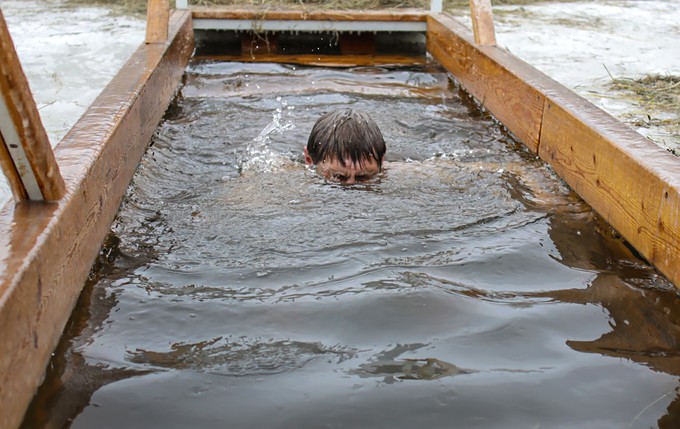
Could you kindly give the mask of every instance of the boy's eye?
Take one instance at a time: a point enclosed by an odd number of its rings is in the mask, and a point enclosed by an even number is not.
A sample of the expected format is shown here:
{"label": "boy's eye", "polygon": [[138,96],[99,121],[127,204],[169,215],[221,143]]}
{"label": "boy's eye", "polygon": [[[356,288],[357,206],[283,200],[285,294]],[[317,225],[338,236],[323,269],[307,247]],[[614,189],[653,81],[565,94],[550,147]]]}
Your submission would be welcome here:
{"label": "boy's eye", "polygon": [[332,177],[332,179],[338,181],[343,182],[348,180],[349,178],[348,176],[339,174],[333,174]]}
{"label": "boy's eye", "polygon": [[355,180],[358,182],[362,182],[370,180],[371,177],[367,175],[358,175],[360,176],[355,176]]}

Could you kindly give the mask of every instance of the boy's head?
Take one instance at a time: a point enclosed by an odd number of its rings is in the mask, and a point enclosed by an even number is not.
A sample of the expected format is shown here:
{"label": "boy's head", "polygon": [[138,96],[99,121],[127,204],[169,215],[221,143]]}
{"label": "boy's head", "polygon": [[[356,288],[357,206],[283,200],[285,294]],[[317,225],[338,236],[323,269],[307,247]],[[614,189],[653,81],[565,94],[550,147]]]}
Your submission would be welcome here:
{"label": "boy's head", "polygon": [[381,132],[377,125],[368,115],[346,108],[332,111],[321,116],[314,125],[304,152],[306,163],[316,165],[317,172],[329,180],[350,184],[368,180],[381,172],[383,159],[386,149],[385,143]]}

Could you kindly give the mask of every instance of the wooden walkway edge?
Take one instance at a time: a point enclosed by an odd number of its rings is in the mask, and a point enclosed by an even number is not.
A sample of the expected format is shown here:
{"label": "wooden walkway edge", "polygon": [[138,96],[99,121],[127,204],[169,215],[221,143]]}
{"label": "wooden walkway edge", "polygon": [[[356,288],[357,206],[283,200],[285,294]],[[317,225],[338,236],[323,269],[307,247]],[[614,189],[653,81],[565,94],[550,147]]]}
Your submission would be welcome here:
{"label": "wooden walkway edge", "polygon": [[659,147],[602,110],[503,49],[493,46],[476,46],[470,31],[446,14],[432,14],[428,19],[427,50],[459,80],[462,86],[476,98],[499,120],[532,151],[552,166],[557,174],[632,245],[635,249],[680,289],[680,159]]}
{"label": "wooden walkway edge", "polygon": [[151,137],[176,91],[193,50],[193,36],[190,11],[173,12],[170,22],[170,43],[142,44],[120,71],[54,150],[68,191],[63,199],[55,203],[26,202],[6,204],[0,213],[0,324],[6,334],[0,344],[0,428],[12,428],[18,426],[28,405],[44,375],[45,369],[78,297],[131,178]]}

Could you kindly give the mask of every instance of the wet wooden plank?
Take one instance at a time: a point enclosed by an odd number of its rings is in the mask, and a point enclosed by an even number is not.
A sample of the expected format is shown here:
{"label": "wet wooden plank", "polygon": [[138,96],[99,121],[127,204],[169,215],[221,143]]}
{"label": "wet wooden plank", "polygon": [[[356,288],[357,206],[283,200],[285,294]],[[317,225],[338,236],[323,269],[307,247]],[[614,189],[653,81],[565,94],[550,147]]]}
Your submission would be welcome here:
{"label": "wet wooden plank", "polygon": [[527,65],[505,51],[497,48],[476,46],[469,31],[453,18],[444,14],[433,14],[428,18],[427,49],[438,62],[454,75],[465,89],[478,100],[500,121],[533,152],[538,151],[540,129],[545,96],[522,78],[522,71],[526,70]]}
{"label": "wet wooden plank", "polygon": [[215,55],[195,56],[194,60],[205,61],[211,60],[218,61],[268,62],[295,64],[329,67],[375,66],[398,65],[424,64],[428,61],[424,55],[416,55],[412,56],[404,55],[372,55],[368,54],[348,55],[334,55],[304,54],[294,55],[254,53],[253,55],[248,54],[244,55]]}
{"label": "wet wooden plank", "polygon": [[[50,143],[31,93],[29,85],[22,68],[4,18],[0,10],[0,132],[2,136],[3,154],[2,166],[8,177],[15,199],[57,200],[65,194],[65,186],[55,159]],[[9,155],[11,160],[6,160],[3,155]]]}
{"label": "wet wooden plank", "polygon": [[410,22],[425,22],[429,11],[414,9],[353,10],[265,10],[223,7],[192,7],[193,19],[228,19],[251,20],[310,20],[333,21],[387,21]]}
{"label": "wet wooden plank", "polygon": [[539,154],[541,158],[550,163],[558,174],[644,257],[678,287],[680,283],[680,159],[659,147],[617,120],[567,89],[557,88],[546,92],[549,97],[546,103]]}
{"label": "wet wooden plank", "polygon": [[3,339],[0,343],[0,428],[16,428],[42,378],[51,353],[56,345],[119,206],[121,199],[153,132],[174,95],[193,50],[193,35],[190,12],[185,11],[172,14],[170,28],[171,42],[164,44],[142,44],[135,53],[54,150],[69,192],[57,203],[24,202],[17,205],[6,205],[0,213],[0,307],[0,324],[3,328]]}
{"label": "wet wooden plank", "polygon": [[657,146],[602,110],[537,70],[500,48],[489,46],[476,46],[468,31],[449,16],[433,14],[428,23],[428,51],[458,79],[464,87],[528,147],[551,165],[559,175],[645,258],[678,287],[680,287],[680,211],[680,159]]}
{"label": "wet wooden plank", "polygon": [[165,43],[168,39],[169,11],[169,0],[149,0],[147,8],[147,18],[145,43]]}

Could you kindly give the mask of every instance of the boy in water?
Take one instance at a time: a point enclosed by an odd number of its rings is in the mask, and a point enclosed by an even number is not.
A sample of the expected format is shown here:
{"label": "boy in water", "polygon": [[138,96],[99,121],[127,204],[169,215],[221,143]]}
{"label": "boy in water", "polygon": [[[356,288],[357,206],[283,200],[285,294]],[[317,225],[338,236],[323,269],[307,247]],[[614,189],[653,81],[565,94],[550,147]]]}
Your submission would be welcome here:
{"label": "boy in water", "polygon": [[317,173],[331,181],[347,184],[351,184],[368,181],[382,171],[383,158],[386,151],[385,143],[381,132],[377,125],[368,115],[348,108],[344,108],[329,112],[321,116],[314,125],[304,151],[305,162],[309,165],[315,165]]}

